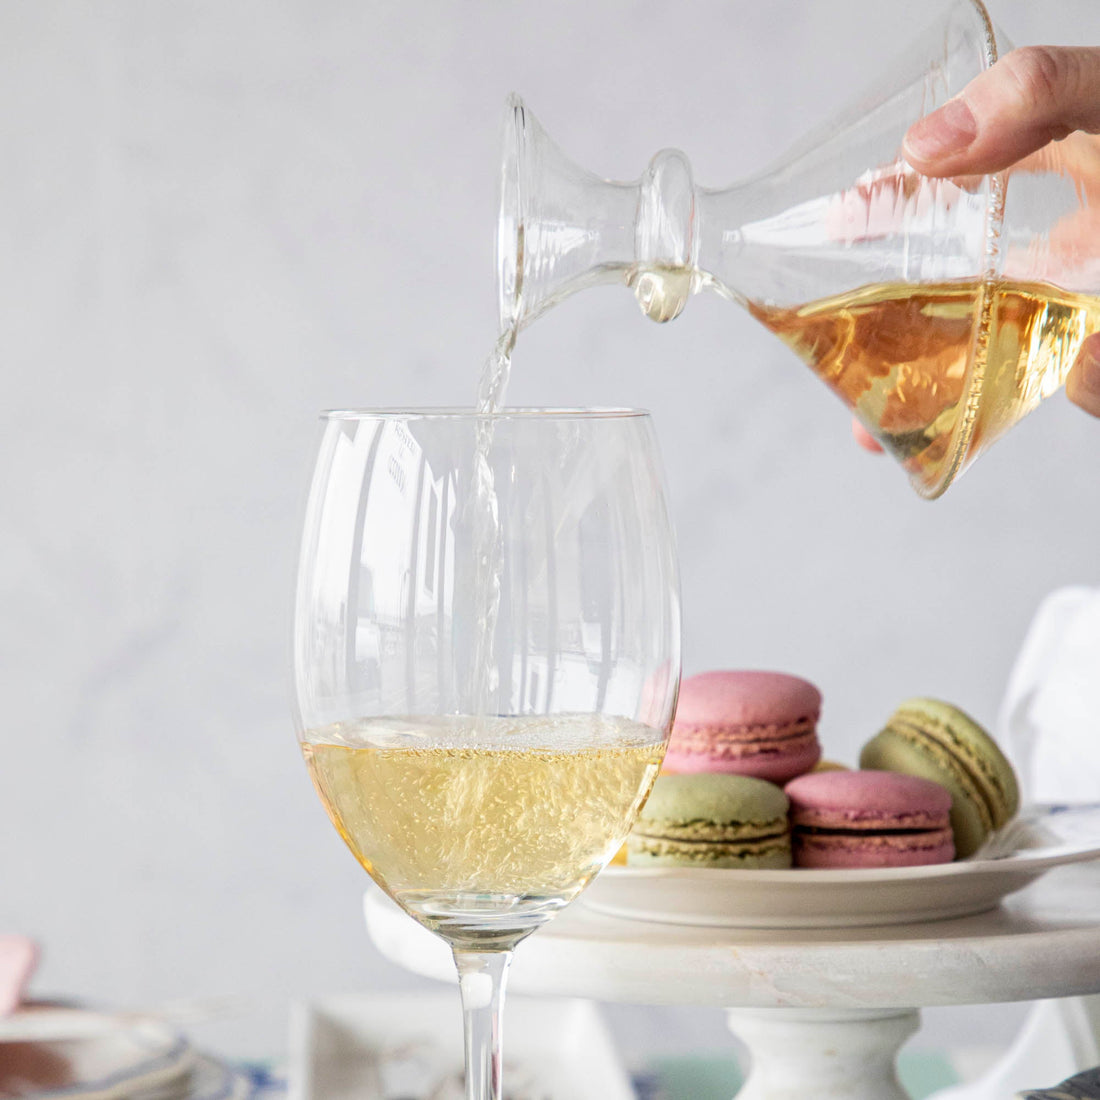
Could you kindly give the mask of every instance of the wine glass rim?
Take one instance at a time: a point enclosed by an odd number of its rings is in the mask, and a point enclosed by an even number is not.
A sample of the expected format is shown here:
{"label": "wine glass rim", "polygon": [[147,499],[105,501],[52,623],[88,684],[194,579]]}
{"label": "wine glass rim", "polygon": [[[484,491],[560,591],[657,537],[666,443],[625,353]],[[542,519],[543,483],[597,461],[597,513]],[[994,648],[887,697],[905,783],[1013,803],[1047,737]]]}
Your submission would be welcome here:
{"label": "wine glass rim", "polygon": [[320,413],[320,418],[327,421],[340,420],[369,420],[373,419],[401,421],[418,420],[563,420],[595,420],[645,418],[651,416],[647,409],[623,407],[507,407],[492,411],[483,411],[470,407],[384,407],[376,408],[328,409]]}

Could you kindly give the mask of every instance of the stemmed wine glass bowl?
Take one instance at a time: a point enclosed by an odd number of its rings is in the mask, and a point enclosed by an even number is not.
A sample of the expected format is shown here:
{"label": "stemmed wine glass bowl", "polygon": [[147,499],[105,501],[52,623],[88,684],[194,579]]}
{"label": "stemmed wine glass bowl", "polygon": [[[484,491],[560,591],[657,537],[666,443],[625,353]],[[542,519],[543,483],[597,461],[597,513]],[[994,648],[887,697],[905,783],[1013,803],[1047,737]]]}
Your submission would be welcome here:
{"label": "stemmed wine glass bowl", "polygon": [[507,410],[488,414],[468,410],[354,411],[327,413],[305,520],[295,606],[294,665],[296,724],[310,776],[333,823],[363,868],[407,913],[447,941],[455,956],[466,1018],[467,1100],[497,1100],[500,1095],[500,1024],[505,974],[515,945],[575,897],[620,847],[660,768],[679,681],[679,604],[676,559],[655,435],[649,415],[633,410]]}

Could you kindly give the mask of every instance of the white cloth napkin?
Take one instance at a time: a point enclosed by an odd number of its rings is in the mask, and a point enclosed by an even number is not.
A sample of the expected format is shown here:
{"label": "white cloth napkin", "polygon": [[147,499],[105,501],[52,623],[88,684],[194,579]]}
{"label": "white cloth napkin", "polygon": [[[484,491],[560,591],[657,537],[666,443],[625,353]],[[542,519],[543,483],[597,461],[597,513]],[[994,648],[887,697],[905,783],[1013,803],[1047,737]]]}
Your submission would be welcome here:
{"label": "white cloth napkin", "polygon": [[1100,802],[1100,589],[1073,587],[1054,591],[1040,605],[1012,671],[998,721],[997,738],[1016,766],[1025,802]]}
{"label": "white cloth napkin", "polygon": [[[1039,605],[1009,678],[995,735],[1017,770],[1024,803],[1100,803],[1100,589],[1073,587],[1054,591]],[[1037,1002],[1011,1048],[977,1081],[937,1092],[932,1100],[1003,1100],[1039,1083],[1060,1081],[1100,1061],[1100,997],[1082,997]],[[1038,1097],[1076,1097],[1090,1093],[1062,1091],[1026,1093]]]}

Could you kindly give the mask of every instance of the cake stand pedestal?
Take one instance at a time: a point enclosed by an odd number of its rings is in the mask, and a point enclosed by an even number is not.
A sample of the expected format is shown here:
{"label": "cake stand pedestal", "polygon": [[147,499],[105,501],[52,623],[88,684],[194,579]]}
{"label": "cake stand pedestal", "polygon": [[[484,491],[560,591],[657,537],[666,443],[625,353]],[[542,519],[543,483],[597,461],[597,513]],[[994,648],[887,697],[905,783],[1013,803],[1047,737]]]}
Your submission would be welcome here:
{"label": "cake stand pedestal", "polygon": [[[854,928],[794,929],[714,928],[626,919],[599,914],[579,901],[518,946],[508,988],[532,994],[576,996],[640,1004],[720,1006],[728,1010],[731,1030],[748,1045],[753,1061],[740,1100],[803,1100],[807,1096],[853,1100],[907,1100],[894,1070],[898,1049],[919,1026],[919,1009],[923,1006],[980,1004],[1100,993],[1100,865],[1088,864],[1056,869],[989,912],[948,920]],[[402,913],[388,898],[372,888],[365,903],[371,937],[385,956],[419,974],[454,981],[453,959],[446,945]]]}
{"label": "cake stand pedestal", "polygon": [[910,1100],[897,1079],[896,1066],[898,1051],[905,1041],[920,1028],[918,1010],[766,1009],[728,1009],[727,1016],[730,1029],[750,1051],[750,1072],[737,1100],[804,1100],[807,1095],[833,1100]]}

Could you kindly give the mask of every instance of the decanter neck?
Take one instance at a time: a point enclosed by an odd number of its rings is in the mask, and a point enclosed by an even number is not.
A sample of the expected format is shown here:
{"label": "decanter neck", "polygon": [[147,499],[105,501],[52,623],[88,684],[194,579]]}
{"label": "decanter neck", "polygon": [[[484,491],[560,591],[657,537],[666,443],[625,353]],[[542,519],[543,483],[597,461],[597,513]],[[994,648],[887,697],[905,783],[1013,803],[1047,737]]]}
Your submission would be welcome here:
{"label": "decanter neck", "polygon": [[696,190],[689,160],[680,150],[664,149],[655,154],[640,181],[635,231],[635,261],[629,282],[644,313],[653,320],[663,322],[673,319],[681,312],[689,295],[696,287],[696,269],[699,239],[696,221]]}

